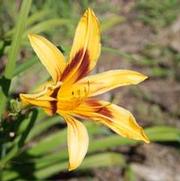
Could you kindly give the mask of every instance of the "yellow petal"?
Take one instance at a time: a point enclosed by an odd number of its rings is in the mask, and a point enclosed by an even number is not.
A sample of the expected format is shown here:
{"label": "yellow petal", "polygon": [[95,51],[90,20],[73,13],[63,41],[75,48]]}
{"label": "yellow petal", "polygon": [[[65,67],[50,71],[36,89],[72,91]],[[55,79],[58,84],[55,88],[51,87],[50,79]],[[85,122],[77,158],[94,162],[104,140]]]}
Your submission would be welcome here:
{"label": "yellow petal", "polygon": [[39,96],[39,92],[38,94],[20,94],[20,98],[23,103],[27,104],[31,104],[39,107],[46,108],[50,108],[51,106],[50,101],[55,101],[55,99],[51,97],[45,95],[38,97]]}
{"label": "yellow petal", "polygon": [[67,135],[68,137],[68,144],[69,162],[69,169],[70,171],[75,169],[80,165],[84,158],[87,152],[88,147],[89,139],[86,127],[79,121],[74,118],[69,116],[66,116],[64,117],[67,123],[68,127],[67,129],[68,129]]}
{"label": "yellow petal", "polygon": [[67,89],[67,88],[62,91],[59,92],[58,97],[67,97],[71,95],[73,91],[76,95],[78,91],[79,92],[81,93],[81,97],[85,95],[88,97],[95,96],[101,94],[118,87],[123,86],[134,84],[137,84],[141,82],[147,78],[148,77],[138,72],[129,70],[112,70],[110,71],[109,71],[101,73],[94,75],[89,76],[82,79]]}
{"label": "yellow petal", "polygon": [[43,37],[39,35],[34,34],[30,34],[28,35],[31,45],[39,58],[44,66],[45,66],[47,70],[52,77],[53,81],[56,82],[59,80],[60,80],[62,73],[64,70],[65,66],[65,62],[63,54],[58,50],[58,48],[49,41]]}
{"label": "yellow petal", "polygon": [[39,87],[40,91],[38,93],[28,94],[20,94],[20,98],[23,104],[24,103],[26,105],[30,104],[36,106],[43,108],[45,112],[49,114],[50,115],[54,115],[52,114],[56,113],[57,107],[57,101],[56,96],[54,96],[59,88],[60,85],[60,82],[58,82],[59,84],[53,85],[49,84],[51,83],[49,82],[45,84],[42,84],[44,85]]}
{"label": "yellow petal", "polygon": [[143,128],[138,125],[133,115],[127,110],[123,108],[113,104],[109,103],[109,102],[94,100],[90,99],[92,100],[88,100],[83,104],[77,108],[74,112],[75,114],[86,117],[93,120],[98,121],[102,123],[114,131],[121,136],[136,140],[142,140],[147,143],[149,143],[149,139],[148,138],[143,130]]}
{"label": "yellow petal", "polygon": [[96,62],[99,56],[100,52],[101,45],[100,44],[100,36],[99,23],[97,18],[94,13],[91,9],[87,9],[80,21],[77,27],[72,47],[69,58],[69,61],[67,66],[63,73],[62,80],[64,80],[71,79],[71,83],[78,80],[85,76],[96,64]]}

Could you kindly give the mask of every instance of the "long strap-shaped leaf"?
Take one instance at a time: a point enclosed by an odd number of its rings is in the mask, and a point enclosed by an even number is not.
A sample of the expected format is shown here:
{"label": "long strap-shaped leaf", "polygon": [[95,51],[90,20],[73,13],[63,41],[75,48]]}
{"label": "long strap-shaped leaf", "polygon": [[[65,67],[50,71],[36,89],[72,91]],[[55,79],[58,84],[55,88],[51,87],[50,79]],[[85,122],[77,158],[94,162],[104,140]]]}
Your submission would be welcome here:
{"label": "long strap-shaped leaf", "polygon": [[25,27],[27,20],[28,15],[31,5],[32,0],[24,0],[22,3],[20,11],[15,29],[14,35],[13,37],[11,46],[8,53],[8,61],[5,69],[4,76],[1,80],[0,83],[1,83],[0,94],[0,98],[1,102],[0,107],[0,117],[2,117],[3,112],[4,112],[7,100],[8,94],[10,88],[11,82],[11,80],[13,76],[16,64],[16,62],[20,48],[21,45],[22,35],[25,29]]}

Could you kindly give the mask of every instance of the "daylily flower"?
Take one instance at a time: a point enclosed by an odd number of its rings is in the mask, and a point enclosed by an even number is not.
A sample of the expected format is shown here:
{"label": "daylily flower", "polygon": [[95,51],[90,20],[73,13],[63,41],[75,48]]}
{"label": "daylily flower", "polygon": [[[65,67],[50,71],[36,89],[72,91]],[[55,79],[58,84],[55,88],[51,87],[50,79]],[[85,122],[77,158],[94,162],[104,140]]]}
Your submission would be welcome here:
{"label": "daylily flower", "polygon": [[88,74],[95,66],[101,50],[99,21],[91,9],[87,9],[81,19],[77,27],[72,47],[67,62],[65,60],[63,55],[53,44],[43,37],[39,35],[33,34],[28,35],[31,45],[42,63],[52,77],[52,81],[42,85],[40,92],[33,94],[20,94],[20,97],[23,103],[41,107],[44,111],[50,115],[59,114],[63,117],[67,124],[68,154],[69,152],[69,170],[73,170],[79,166],[87,153],[88,145],[89,140],[87,130],[80,120],[83,118],[86,119],[101,123],[108,127],[121,136],[136,140],[142,140],[148,144],[149,140],[141,127],[137,123],[134,117],[128,110],[108,102],[100,100],[94,97],[101,94],[118,87],[128,85],[140,83],[147,78],[145,75],[131,70],[114,70],[87,76]]}

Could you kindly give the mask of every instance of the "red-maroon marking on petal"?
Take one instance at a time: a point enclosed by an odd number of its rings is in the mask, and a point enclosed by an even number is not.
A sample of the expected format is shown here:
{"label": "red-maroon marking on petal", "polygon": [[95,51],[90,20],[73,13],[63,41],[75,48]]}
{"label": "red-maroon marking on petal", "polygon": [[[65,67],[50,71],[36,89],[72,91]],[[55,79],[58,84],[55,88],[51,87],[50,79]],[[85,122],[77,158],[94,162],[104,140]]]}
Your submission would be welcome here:
{"label": "red-maroon marking on petal", "polygon": [[78,75],[76,79],[76,81],[80,80],[82,78],[87,75],[89,69],[90,61],[88,52],[86,51],[83,57],[83,59],[79,68],[78,69]]}
{"label": "red-maroon marking on petal", "polygon": [[[57,110],[57,101],[50,101],[51,107],[52,109],[51,110],[52,114],[55,114]],[[58,90],[59,92],[59,88],[60,87],[56,88],[50,96],[54,98],[57,98]]]}
{"label": "red-maroon marking on petal", "polygon": [[54,114],[56,113],[57,109],[57,101],[52,101],[50,102],[51,106],[51,113]]}
{"label": "red-maroon marking on petal", "polygon": [[90,100],[86,100],[86,102],[89,106],[95,108],[93,107],[98,107],[98,108],[103,106],[96,100],[94,99],[88,99]]}
{"label": "red-maroon marking on petal", "polygon": [[71,60],[70,65],[69,63],[63,72],[61,77],[61,81],[63,81],[69,74],[80,62],[82,58],[84,51],[83,53],[83,49],[80,49],[75,55],[73,59]]}
{"label": "red-maroon marking on petal", "polygon": [[95,109],[93,110],[97,113],[99,113],[107,117],[112,118],[113,117],[112,112],[106,107],[108,106],[103,105],[99,102],[96,100],[87,100],[86,103],[91,107]]}
{"label": "red-maroon marking on petal", "polygon": [[55,88],[53,92],[50,96],[54,98],[57,98],[57,95],[60,88],[58,87],[56,88]]}
{"label": "red-maroon marking on petal", "polygon": [[100,108],[98,111],[97,109],[97,113],[99,113],[107,117],[112,118],[112,114],[110,110],[106,107],[104,107]]}

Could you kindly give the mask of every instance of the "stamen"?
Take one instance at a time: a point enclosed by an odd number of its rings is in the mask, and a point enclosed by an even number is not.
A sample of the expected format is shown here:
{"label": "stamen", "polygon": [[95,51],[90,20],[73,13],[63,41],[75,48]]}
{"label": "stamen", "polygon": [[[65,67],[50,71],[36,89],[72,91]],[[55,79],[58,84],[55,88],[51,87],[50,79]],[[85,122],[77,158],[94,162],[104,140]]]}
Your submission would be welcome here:
{"label": "stamen", "polygon": [[72,110],[76,108],[83,102],[86,100],[89,94],[90,90],[90,85],[89,80],[86,84],[78,89],[74,90],[71,93],[71,95],[68,100],[66,97],[64,100],[61,100],[61,103],[62,101],[67,102],[66,110]]}

